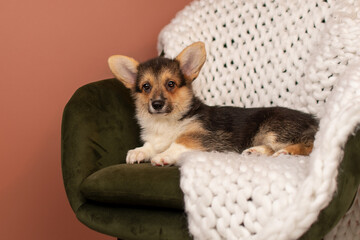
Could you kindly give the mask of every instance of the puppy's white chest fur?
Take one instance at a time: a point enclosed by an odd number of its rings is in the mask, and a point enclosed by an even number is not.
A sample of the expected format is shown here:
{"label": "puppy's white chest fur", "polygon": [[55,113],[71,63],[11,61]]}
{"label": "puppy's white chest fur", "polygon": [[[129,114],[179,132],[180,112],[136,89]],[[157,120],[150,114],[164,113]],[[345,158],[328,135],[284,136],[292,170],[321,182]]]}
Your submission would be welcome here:
{"label": "puppy's white chest fur", "polygon": [[186,129],[186,128],[193,119],[177,120],[169,118],[166,118],[166,116],[153,116],[146,119],[140,119],[139,123],[141,124],[142,130],[141,137],[144,142],[150,142],[156,152],[162,152],[168,148]]}

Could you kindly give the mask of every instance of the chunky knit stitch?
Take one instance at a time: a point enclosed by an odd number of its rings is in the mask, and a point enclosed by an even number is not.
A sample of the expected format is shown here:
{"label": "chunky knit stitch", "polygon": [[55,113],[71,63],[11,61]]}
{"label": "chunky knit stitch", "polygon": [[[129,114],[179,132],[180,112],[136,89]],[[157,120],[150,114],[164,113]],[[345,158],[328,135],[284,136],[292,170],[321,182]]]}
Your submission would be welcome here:
{"label": "chunky knit stitch", "polygon": [[[195,93],[209,105],[232,105],[242,107],[275,106],[285,106],[315,114],[320,118],[320,129],[316,136],[314,149],[310,157],[298,157],[282,156],[278,158],[266,157],[248,157],[236,154],[194,152],[183,156],[181,166],[181,187],[185,195],[185,208],[188,215],[190,232],[197,239],[264,239],[268,240],[297,239],[315,222],[320,211],[328,205],[336,189],[336,179],[339,165],[343,156],[343,148],[349,135],[353,134],[360,123],[360,2],[356,0],[335,1],[331,0],[201,0],[195,1],[180,12],[160,33],[158,47],[159,51],[164,50],[167,57],[174,57],[186,46],[196,41],[202,41],[206,43],[207,60],[198,78],[193,83]],[[359,194],[353,206],[336,227],[324,239],[360,239],[360,207]]]}

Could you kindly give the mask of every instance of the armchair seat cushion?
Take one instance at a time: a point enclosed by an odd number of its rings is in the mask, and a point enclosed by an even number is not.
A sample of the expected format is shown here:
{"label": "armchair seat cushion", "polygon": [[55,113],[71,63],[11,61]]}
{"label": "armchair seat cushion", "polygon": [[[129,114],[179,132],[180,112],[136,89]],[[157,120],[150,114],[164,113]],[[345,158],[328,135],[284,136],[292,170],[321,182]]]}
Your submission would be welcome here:
{"label": "armchair seat cushion", "polygon": [[180,173],[177,167],[152,167],[151,164],[117,164],[99,170],[87,177],[81,184],[80,189],[86,199],[96,202],[119,205],[140,206],[156,207],[183,210],[183,194],[179,187],[180,179]]}

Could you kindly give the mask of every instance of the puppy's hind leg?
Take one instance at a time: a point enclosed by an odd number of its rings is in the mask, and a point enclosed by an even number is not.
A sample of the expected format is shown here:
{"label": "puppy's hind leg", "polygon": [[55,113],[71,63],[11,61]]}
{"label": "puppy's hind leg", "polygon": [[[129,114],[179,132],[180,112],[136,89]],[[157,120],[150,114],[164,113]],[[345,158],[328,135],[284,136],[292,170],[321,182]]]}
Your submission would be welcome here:
{"label": "puppy's hind leg", "polygon": [[289,145],[279,150],[272,155],[275,156],[275,157],[283,154],[284,155],[305,155],[305,156],[309,155],[312,151],[313,147],[313,143],[312,142],[310,143],[301,143]]}
{"label": "puppy's hind leg", "polygon": [[273,154],[274,152],[274,150],[270,147],[266,145],[259,145],[257,146],[256,146],[246,149],[242,152],[242,154],[247,155],[265,155],[269,156]]}

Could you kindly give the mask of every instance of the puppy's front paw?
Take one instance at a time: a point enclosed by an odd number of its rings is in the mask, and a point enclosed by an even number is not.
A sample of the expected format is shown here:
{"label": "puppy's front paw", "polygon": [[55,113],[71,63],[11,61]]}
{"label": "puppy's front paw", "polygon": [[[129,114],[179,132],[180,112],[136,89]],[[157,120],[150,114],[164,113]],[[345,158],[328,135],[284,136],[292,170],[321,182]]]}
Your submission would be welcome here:
{"label": "puppy's front paw", "polygon": [[272,155],[272,156],[276,157],[282,155],[292,155],[292,153],[285,149],[281,149],[279,150]]}
{"label": "puppy's front paw", "polygon": [[145,161],[149,159],[149,155],[143,147],[139,147],[128,151],[126,159],[126,163],[130,164],[139,163]]}
{"label": "puppy's front paw", "polygon": [[157,155],[151,159],[151,164],[155,166],[159,166],[174,165],[176,162],[176,158],[173,157],[169,155],[165,154],[159,154]]}
{"label": "puppy's front paw", "polygon": [[244,155],[254,155],[258,156],[263,154],[255,148],[247,148],[249,149],[245,149],[242,153]]}

